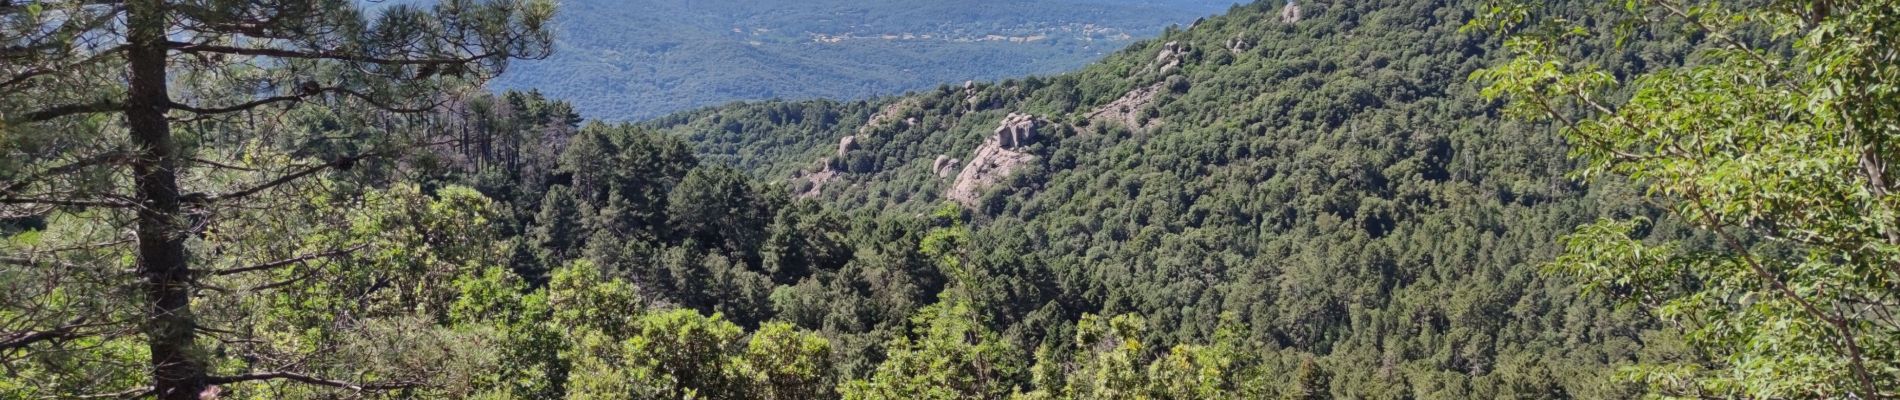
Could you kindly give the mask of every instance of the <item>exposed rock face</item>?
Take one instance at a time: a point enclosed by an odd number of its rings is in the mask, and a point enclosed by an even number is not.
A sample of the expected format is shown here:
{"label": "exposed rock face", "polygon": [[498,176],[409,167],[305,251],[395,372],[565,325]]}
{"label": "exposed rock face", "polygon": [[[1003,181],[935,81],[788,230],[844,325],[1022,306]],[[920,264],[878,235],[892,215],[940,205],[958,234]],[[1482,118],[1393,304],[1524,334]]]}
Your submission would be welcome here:
{"label": "exposed rock face", "polygon": [[954,158],[950,158],[945,155],[940,155],[933,161],[932,168],[933,173],[940,177],[947,177],[956,172],[956,168],[961,160]]}
{"label": "exposed rock face", "polygon": [[[976,149],[970,161],[965,165],[943,197],[968,206],[975,204],[981,192],[1006,177],[1020,167],[1034,161],[1036,156],[1018,151],[1022,147],[1032,143],[1038,138],[1037,126],[1040,122],[1034,116],[1013,113],[1004,119],[994,134]],[[957,160],[940,157],[939,161],[950,165],[937,165],[940,174],[947,174],[949,169],[954,169]]]}
{"label": "exposed rock face", "polygon": [[811,198],[820,194],[822,189],[826,184],[835,180],[838,178],[839,172],[833,167],[831,158],[821,158],[818,162],[817,172],[802,173],[791,178],[794,182],[803,181],[809,183],[809,187],[794,195],[798,198]]}
{"label": "exposed rock face", "polygon": [[999,127],[995,130],[993,140],[999,143],[1003,148],[1014,149],[1032,143],[1037,137],[1037,122],[1033,116],[1026,114],[1011,113],[1004,119]]}
{"label": "exposed rock face", "polygon": [[[869,117],[865,124],[858,129],[858,133],[862,134],[879,127],[886,123],[892,121],[910,109],[916,107],[919,103],[916,99],[910,98],[887,105]],[[914,119],[914,117],[906,120]]]}
{"label": "exposed rock face", "polygon": [[967,205],[975,205],[981,192],[1006,177],[1020,166],[1032,162],[1036,156],[1005,149],[993,143],[986,143],[978,148],[971,161],[958,175],[953,185],[945,194],[945,198]]}
{"label": "exposed rock face", "polygon": [[1299,22],[1301,19],[1301,9],[1294,1],[1290,0],[1288,2],[1281,12],[1280,17],[1282,22],[1290,24]]}
{"label": "exposed rock face", "polygon": [[1182,53],[1183,53],[1186,46],[1182,45],[1179,41],[1169,41],[1163,45],[1163,49],[1157,56],[1157,62],[1170,60],[1176,58]]}
{"label": "exposed rock face", "polygon": [[816,197],[827,183],[841,179],[846,172],[843,167],[833,164],[842,164],[849,152],[860,148],[858,136],[872,134],[873,130],[897,121],[904,124],[906,128],[917,125],[920,121],[914,117],[905,118],[900,121],[896,119],[918,106],[919,102],[913,98],[892,103],[882,108],[867,119],[866,123],[857,130],[857,134],[841,138],[833,156],[819,159],[815,168],[797,173],[790,179],[794,183],[810,183],[807,188],[794,195],[800,198]]}
{"label": "exposed rock face", "polygon": [[1235,36],[1227,41],[1226,46],[1230,52],[1237,55],[1252,49],[1254,45],[1251,40],[1243,36]]}
{"label": "exposed rock face", "polygon": [[1158,72],[1163,73],[1171,72],[1180,66],[1182,57],[1186,55],[1191,48],[1177,41],[1171,41],[1164,44],[1162,50],[1158,53],[1154,64]]}
{"label": "exposed rock face", "polygon": [[856,140],[855,135],[849,135],[842,138],[837,148],[836,157],[843,158],[847,152],[857,149],[858,145]]}
{"label": "exposed rock face", "polygon": [[1139,129],[1156,125],[1160,121],[1142,121],[1139,114],[1151,104],[1155,97],[1164,87],[1164,83],[1158,83],[1153,85],[1134,89],[1118,99],[1097,109],[1089,114],[1089,119],[1097,121],[1104,121],[1120,123],[1131,129]]}

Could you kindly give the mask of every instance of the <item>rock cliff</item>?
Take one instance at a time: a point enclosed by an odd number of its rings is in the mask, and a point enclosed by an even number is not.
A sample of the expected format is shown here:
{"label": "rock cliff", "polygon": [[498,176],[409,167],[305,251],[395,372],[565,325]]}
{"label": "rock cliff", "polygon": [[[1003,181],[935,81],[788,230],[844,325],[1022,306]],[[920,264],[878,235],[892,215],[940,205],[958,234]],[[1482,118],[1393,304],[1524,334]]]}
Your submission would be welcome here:
{"label": "rock cliff", "polygon": [[[1012,113],[1005,118],[991,136],[977,148],[967,164],[957,176],[951,187],[945,192],[945,198],[967,205],[974,205],[981,193],[1021,167],[1034,161],[1037,157],[1020,150],[1039,139],[1039,127],[1044,122],[1031,115]],[[941,175],[948,172],[948,168],[939,163],[936,167]],[[939,161],[954,164],[955,160],[939,157]]]}

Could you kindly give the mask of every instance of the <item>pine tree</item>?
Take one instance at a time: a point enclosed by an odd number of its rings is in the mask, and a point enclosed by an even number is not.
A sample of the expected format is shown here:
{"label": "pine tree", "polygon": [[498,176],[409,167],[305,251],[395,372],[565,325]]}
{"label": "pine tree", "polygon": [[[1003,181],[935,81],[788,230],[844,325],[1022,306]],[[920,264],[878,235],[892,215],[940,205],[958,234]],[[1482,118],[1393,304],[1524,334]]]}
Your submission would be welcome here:
{"label": "pine tree", "polygon": [[987,399],[1002,398],[1020,389],[1015,386],[1025,378],[1024,354],[998,338],[996,333],[985,328],[969,304],[946,296],[946,300],[919,310],[913,318],[911,335],[897,337],[888,344],[889,356],[868,379],[851,381],[839,386],[844,399]]}
{"label": "pine tree", "polygon": [[1302,360],[1296,372],[1292,388],[1286,392],[1284,398],[1288,400],[1322,400],[1331,398],[1329,391],[1330,377],[1324,369],[1318,365],[1312,357],[1308,356]]}
{"label": "pine tree", "polygon": [[[212,1],[208,0],[0,1],[0,132],[0,148],[10,160],[0,174],[0,216],[44,218],[62,213],[85,213],[101,221],[123,221],[122,237],[106,246],[129,250],[134,276],[117,277],[100,287],[71,287],[103,293],[137,293],[126,301],[141,304],[135,317],[72,315],[67,325],[21,327],[49,334],[7,342],[3,347],[30,349],[80,339],[137,337],[148,357],[144,386],[125,389],[127,395],[146,394],[162,399],[196,399],[225,385],[258,381],[289,381],[362,390],[386,388],[287,371],[244,371],[231,375],[212,375],[216,355],[199,345],[201,333],[218,328],[201,324],[193,307],[208,278],[262,272],[337,252],[297,256],[278,262],[212,271],[204,268],[217,253],[188,248],[222,209],[262,206],[261,200],[326,171],[342,170],[419,145],[384,139],[302,165],[283,159],[225,161],[200,146],[209,142],[309,144],[291,132],[262,132],[256,121],[287,110],[318,109],[333,116],[353,117],[352,112],[417,112],[435,108],[445,86],[478,82],[501,71],[510,58],[541,57],[548,51],[550,37],[543,27],[552,12],[552,2],[443,0],[432,11],[391,5],[369,21],[353,0]],[[33,268],[54,269],[60,255],[51,251],[7,260]],[[207,176],[238,177],[237,183],[199,179]]]}
{"label": "pine tree", "polygon": [[[545,252],[541,259],[543,265],[560,265],[578,256],[579,250],[584,248],[584,233],[586,227],[582,223],[579,209],[572,190],[562,184],[549,188],[541,203],[542,208],[536,217],[535,225],[531,232],[535,247]],[[539,275],[527,275],[533,279]]]}

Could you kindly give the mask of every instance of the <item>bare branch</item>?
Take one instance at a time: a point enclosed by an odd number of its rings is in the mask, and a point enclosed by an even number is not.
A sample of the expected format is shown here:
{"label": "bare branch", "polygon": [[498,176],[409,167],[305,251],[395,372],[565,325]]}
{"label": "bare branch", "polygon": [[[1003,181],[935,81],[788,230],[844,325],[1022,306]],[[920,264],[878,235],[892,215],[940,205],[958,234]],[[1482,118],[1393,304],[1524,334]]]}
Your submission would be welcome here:
{"label": "bare branch", "polygon": [[154,388],[149,387],[139,387],[117,392],[74,396],[70,398],[85,399],[104,399],[108,398],[127,399],[144,397],[153,394]]}
{"label": "bare branch", "polygon": [[188,160],[196,163],[208,165],[213,167],[227,169],[243,171],[257,171],[256,168],[243,167],[229,164],[227,163],[197,157],[193,157]]}
{"label": "bare branch", "polygon": [[[240,291],[247,292],[256,292],[275,289],[304,281],[317,274],[313,272],[296,277],[280,281],[268,283],[243,289]],[[218,288],[217,290],[221,292],[231,292],[231,289]]]}
{"label": "bare branch", "polygon": [[0,352],[9,351],[22,348],[41,342],[74,338],[81,336],[77,330],[84,325],[66,325],[51,330],[41,331],[32,331],[0,333]]}
{"label": "bare branch", "polygon": [[359,154],[340,158],[326,163],[307,167],[245,189],[223,194],[203,196],[203,202],[215,202],[236,199],[250,196],[332,168],[344,168],[366,159],[389,156],[404,151],[418,147],[425,147],[440,144],[437,142],[429,142],[408,146],[404,146]]}
{"label": "bare branch", "polygon": [[339,249],[318,253],[309,254],[270,262],[246,267],[226,269],[206,272],[209,276],[222,276],[273,269],[296,264],[315,259],[332,257],[349,254],[362,249],[368,245],[357,245],[349,248]]}
{"label": "bare branch", "polygon": [[[39,3],[54,7],[63,7],[72,3],[76,3],[81,6],[100,6],[102,5],[115,6],[123,5],[123,1],[119,0],[90,0],[60,1],[46,0]],[[23,4],[15,4],[11,2],[0,3],[0,16],[9,15],[25,11],[28,8]]]}
{"label": "bare branch", "polygon": [[0,198],[0,204],[50,205],[55,206],[88,207],[123,208],[133,207],[134,204],[125,202],[115,201],[100,201],[78,200],[54,199],[30,197],[10,197],[8,198]]}
{"label": "bare branch", "polygon": [[489,58],[504,56],[503,52],[491,52],[456,58],[429,58],[407,59],[383,58],[360,54],[355,54],[321,50],[303,51],[269,48],[257,48],[178,42],[167,42],[168,46],[177,51],[191,53],[212,53],[283,58],[332,60],[385,65],[442,65],[467,63]]}
{"label": "bare branch", "polygon": [[376,391],[406,388],[418,386],[418,384],[410,382],[401,382],[370,384],[358,384],[344,381],[321,378],[298,373],[277,371],[228,376],[211,376],[206,378],[206,383],[213,385],[237,383],[250,381],[269,380],[288,380],[307,384],[340,388],[355,391]]}
{"label": "bare branch", "polygon": [[86,316],[81,316],[72,319],[60,326],[44,330],[30,330],[15,332],[0,332],[0,352],[5,352],[21,349],[42,342],[67,340],[103,334],[96,330],[89,331],[89,328],[105,327],[124,322],[120,321],[90,322]]}
{"label": "bare branch", "polygon": [[0,264],[13,265],[23,267],[43,267],[47,266],[66,267],[73,267],[73,265],[57,261],[45,260],[41,260],[33,258],[25,258],[0,256]]}
{"label": "bare branch", "polygon": [[379,153],[373,152],[340,158],[327,163],[307,167],[303,169],[265,182],[248,188],[220,195],[209,195],[204,198],[204,202],[213,202],[236,199],[250,196],[300,179],[326,170],[352,164],[363,159],[379,155]]}
{"label": "bare branch", "polygon": [[56,106],[28,113],[12,120],[16,123],[39,122],[72,115],[111,112],[123,110],[124,106],[120,102],[105,100],[101,100],[90,103],[71,104]]}
{"label": "bare branch", "polygon": [[309,96],[313,96],[317,93],[294,95],[276,96],[230,106],[218,107],[201,107],[175,102],[171,102],[171,108],[198,114],[219,114],[250,110],[262,106],[277,103],[285,102],[300,101]]}
{"label": "bare branch", "polygon": [[21,189],[31,184],[48,177],[74,172],[84,168],[99,165],[110,165],[130,160],[131,153],[114,151],[83,158],[67,164],[51,168],[28,176],[18,181],[12,183],[0,189],[0,193],[10,193]]}
{"label": "bare branch", "polygon": [[98,52],[82,60],[53,67],[41,67],[21,72],[17,75],[0,82],[0,89],[4,89],[27,81],[33,78],[49,74],[70,71],[82,66],[94,63],[123,51],[126,47],[121,45]]}
{"label": "bare branch", "polygon": [[[89,19],[62,12],[61,22],[58,27],[49,29],[36,29],[28,28],[26,32],[19,32],[13,43],[26,43],[0,48],[0,59],[14,59],[31,56],[37,53],[59,50],[70,50],[66,43],[58,38],[81,36],[99,29],[117,19],[118,14],[124,9],[121,5],[113,4],[110,10],[93,16]],[[0,1],[0,17],[7,14],[4,8],[10,6],[11,1]]]}
{"label": "bare branch", "polygon": [[378,100],[373,96],[354,90],[342,87],[316,87],[314,85],[297,94],[269,97],[233,105],[217,107],[196,106],[175,102],[170,103],[173,109],[204,115],[212,115],[246,111],[267,105],[288,102],[298,102],[325,93],[337,93],[361,100],[379,109],[397,113],[416,113],[428,111],[436,108],[440,103],[433,103],[417,107],[401,107],[384,101]]}

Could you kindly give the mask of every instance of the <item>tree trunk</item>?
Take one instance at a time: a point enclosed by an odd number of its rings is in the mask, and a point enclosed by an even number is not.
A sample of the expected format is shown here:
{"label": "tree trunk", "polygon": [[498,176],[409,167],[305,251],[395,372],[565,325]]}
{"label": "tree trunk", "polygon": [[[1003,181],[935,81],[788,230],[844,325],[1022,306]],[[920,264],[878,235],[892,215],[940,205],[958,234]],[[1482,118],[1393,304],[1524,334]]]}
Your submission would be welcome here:
{"label": "tree trunk", "polygon": [[195,322],[190,306],[189,271],[184,243],[185,237],[177,176],[178,157],[166,115],[170,104],[167,85],[166,11],[164,0],[133,0],[127,2],[129,89],[124,113],[131,137],[138,153],[133,168],[139,207],[136,218],[138,269],[146,299],[147,320],[144,329],[149,348],[154,394],[161,400],[197,399],[206,386],[206,370],[195,350]]}

